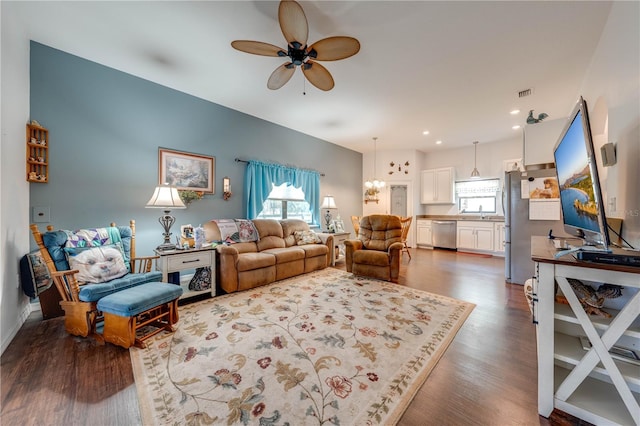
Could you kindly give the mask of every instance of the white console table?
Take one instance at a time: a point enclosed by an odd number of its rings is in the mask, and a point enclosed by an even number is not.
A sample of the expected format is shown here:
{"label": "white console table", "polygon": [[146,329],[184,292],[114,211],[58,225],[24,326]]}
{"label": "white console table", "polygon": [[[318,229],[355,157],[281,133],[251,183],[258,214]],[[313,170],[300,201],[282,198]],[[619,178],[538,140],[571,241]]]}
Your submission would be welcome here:
{"label": "white console table", "polygon": [[[640,268],[577,261],[570,255],[555,259],[556,250],[551,241],[544,237],[532,237],[532,258],[536,264],[537,281],[534,285],[534,319],[537,323],[538,375],[538,413],[547,418],[555,408],[595,424],[640,425],[640,365],[612,358],[609,351],[613,345],[640,351]],[[624,286],[622,299],[613,299],[620,309],[603,308],[613,316],[608,318],[586,314],[567,278],[575,278],[596,288],[602,283]],[[579,336],[587,336],[592,346],[589,351],[583,349]],[[570,305],[556,303],[556,282],[559,294],[564,295]]]}

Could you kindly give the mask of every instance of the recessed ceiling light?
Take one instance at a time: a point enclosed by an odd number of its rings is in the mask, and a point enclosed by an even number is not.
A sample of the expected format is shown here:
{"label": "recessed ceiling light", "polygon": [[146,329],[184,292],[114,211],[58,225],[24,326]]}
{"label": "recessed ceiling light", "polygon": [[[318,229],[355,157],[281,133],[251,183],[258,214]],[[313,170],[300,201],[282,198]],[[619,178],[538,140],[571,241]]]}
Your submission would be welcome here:
{"label": "recessed ceiling light", "polygon": [[424,135],[428,135],[429,133],[429,131],[427,130],[425,130],[421,133]]}
{"label": "recessed ceiling light", "polygon": [[509,113],[512,115],[516,115],[521,111],[517,109],[513,110]]}
{"label": "recessed ceiling light", "polygon": [[435,143],[438,145],[442,144],[442,141],[441,140],[437,140]]}
{"label": "recessed ceiling light", "polygon": [[513,127],[512,125],[512,129],[516,130],[520,128],[522,126],[518,125],[514,125]]}

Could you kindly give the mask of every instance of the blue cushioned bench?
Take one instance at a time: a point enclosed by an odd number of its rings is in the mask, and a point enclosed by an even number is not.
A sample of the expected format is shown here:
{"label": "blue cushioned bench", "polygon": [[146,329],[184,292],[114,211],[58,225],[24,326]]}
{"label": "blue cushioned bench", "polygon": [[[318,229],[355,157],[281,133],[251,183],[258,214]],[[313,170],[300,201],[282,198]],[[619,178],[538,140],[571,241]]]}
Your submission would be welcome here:
{"label": "blue cushioned bench", "polygon": [[[181,287],[176,285],[158,282],[152,282],[139,285],[110,294],[99,299],[96,307],[103,313],[104,319],[103,337],[105,341],[127,348],[133,345],[142,348],[146,347],[145,340],[154,335],[164,330],[174,332],[172,327],[178,320],[177,301],[183,291]],[[152,330],[146,328],[142,330],[144,326],[156,327]]]}

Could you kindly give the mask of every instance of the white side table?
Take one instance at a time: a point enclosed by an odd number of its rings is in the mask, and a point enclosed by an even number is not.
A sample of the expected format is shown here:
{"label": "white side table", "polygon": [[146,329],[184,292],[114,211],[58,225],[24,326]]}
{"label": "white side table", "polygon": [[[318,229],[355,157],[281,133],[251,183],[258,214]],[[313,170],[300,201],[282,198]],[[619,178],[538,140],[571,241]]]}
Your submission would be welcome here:
{"label": "white side table", "polygon": [[335,233],[324,233],[327,235],[332,235],[333,237],[334,244],[332,256],[331,266],[335,266],[335,263],[339,261],[344,261],[345,257],[345,248],[344,244],[346,240],[348,240],[350,236],[350,232],[337,232]]}
{"label": "white side table", "polygon": [[203,291],[192,291],[183,286],[184,292],[180,299],[183,299],[210,292],[212,297],[216,295],[216,285],[215,281],[216,271],[216,250],[212,247],[197,249],[191,249],[164,251],[154,250],[159,257],[156,262],[156,270],[162,271],[162,282],[168,282],[168,274],[185,270],[189,270],[204,267],[210,267],[212,280],[211,288]]}

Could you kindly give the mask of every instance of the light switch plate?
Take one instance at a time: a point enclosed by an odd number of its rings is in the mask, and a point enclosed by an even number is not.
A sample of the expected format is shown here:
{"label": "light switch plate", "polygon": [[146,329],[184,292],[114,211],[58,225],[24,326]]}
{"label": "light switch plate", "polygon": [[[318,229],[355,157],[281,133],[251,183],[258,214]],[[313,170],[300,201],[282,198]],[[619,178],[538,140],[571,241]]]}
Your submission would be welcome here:
{"label": "light switch plate", "polygon": [[50,222],[50,207],[46,206],[34,206],[32,209],[32,221],[35,223],[46,223]]}

